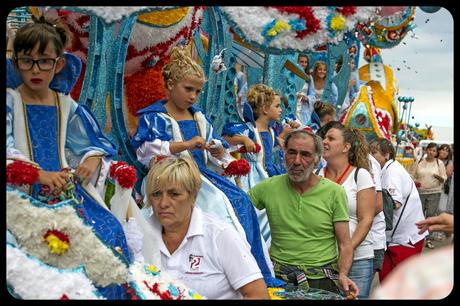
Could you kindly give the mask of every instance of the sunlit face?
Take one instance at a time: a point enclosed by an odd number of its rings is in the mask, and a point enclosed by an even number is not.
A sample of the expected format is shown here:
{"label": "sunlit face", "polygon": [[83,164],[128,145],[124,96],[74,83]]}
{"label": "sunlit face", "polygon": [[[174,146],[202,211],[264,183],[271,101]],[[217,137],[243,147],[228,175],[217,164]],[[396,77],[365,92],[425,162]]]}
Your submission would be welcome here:
{"label": "sunlit face", "polygon": [[280,98],[277,94],[267,111],[267,116],[269,120],[278,121],[281,115],[282,111],[280,102]]}
{"label": "sunlit face", "polygon": [[319,78],[325,79],[326,77],[327,69],[326,65],[321,64],[319,65],[318,66],[316,72],[316,76]]}
{"label": "sunlit face", "polygon": [[323,158],[327,161],[327,160],[341,155],[348,152],[351,144],[346,143],[342,134],[340,130],[335,128],[331,128],[327,132],[323,141],[324,150],[323,154]]}
{"label": "sunlit face", "polygon": [[166,228],[179,228],[185,224],[188,224],[191,217],[192,210],[194,205],[195,197],[191,195],[181,186],[174,184],[169,184],[167,189],[152,192],[149,196],[149,199],[154,211],[155,216],[162,225]]}
{"label": "sunlit face", "polygon": [[199,95],[204,84],[204,80],[203,79],[193,75],[185,77],[176,83],[171,80],[167,80],[167,88],[169,96],[169,100],[172,100],[176,107],[182,110],[185,110],[189,108],[195,103],[197,102]]}
{"label": "sunlit face", "polygon": [[288,145],[285,149],[285,162],[288,176],[291,181],[297,183],[302,183],[308,181],[315,167],[318,160],[316,154],[314,140],[309,136],[299,136],[289,140]]}
{"label": "sunlit face", "polygon": [[[36,92],[47,90],[56,73],[57,73],[64,67],[65,61],[63,58],[58,58],[53,45],[50,41],[42,54],[39,51],[39,44],[38,42],[31,51],[25,52],[22,50],[17,54],[17,58],[15,64],[24,83],[21,85],[26,87],[30,90]],[[34,63],[30,70],[22,70],[19,62],[29,60],[43,60],[45,59],[49,59],[49,61],[56,60],[51,70],[45,71],[38,68],[38,63]]]}
{"label": "sunlit face", "polygon": [[426,148],[426,153],[428,158],[431,159],[435,158],[435,157],[437,153],[437,149],[436,147]]}
{"label": "sunlit face", "polygon": [[373,156],[379,163],[381,167],[382,168],[389,159],[389,153],[383,154],[378,150],[374,149],[372,149],[371,153]]}
{"label": "sunlit face", "polygon": [[308,66],[308,58],[301,56],[303,57],[299,57],[298,60],[298,64],[305,70]]}

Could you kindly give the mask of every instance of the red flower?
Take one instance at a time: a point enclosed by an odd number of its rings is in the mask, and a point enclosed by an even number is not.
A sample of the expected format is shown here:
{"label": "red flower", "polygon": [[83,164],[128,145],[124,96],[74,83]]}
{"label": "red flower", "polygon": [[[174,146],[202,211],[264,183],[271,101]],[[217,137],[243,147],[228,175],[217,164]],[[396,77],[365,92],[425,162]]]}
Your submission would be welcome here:
{"label": "red flower", "polygon": [[15,161],[8,165],[6,171],[7,169],[7,183],[14,185],[30,185],[34,184],[37,180],[39,175],[37,168],[25,162],[21,161]]}
{"label": "red flower", "polygon": [[110,168],[109,173],[110,177],[111,177],[117,180],[120,185],[124,188],[132,188],[137,180],[135,168],[132,166],[128,165],[124,162],[119,162],[113,163]]}
{"label": "red flower", "polygon": [[65,294],[63,294],[60,298],[60,300],[69,300],[69,297]]}
{"label": "red flower", "polygon": [[307,6],[274,6],[275,9],[282,13],[296,14],[302,19],[306,21],[306,29],[298,32],[296,36],[300,39],[304,38],[307,35],[316,33],[317,31],[321,29],[320,23],[319,19],[315,18],[312,8]]}
{"label": "red flower", "polygon": [[354,6],[342,6],[344,7],[339,7],[335,10],[345,16],[349,16],[355,14],[357,12],[357,8]]}
{"label": "red flower", "polygon": [[250,167],[248,162],[244,159],[240,159],[238,160],[232,161],[225,169],[223,176],[243,176],[247,175],[250,171]]}
{"label": "red flower", "polygon": [[[260,145],[256,143],[255,145],[256,149],[255,147],[255,152],[253,153],[259,153],[261,149],[261,146]],[[245,146],[242,146],[239,150],[240,153],[248,153]]]}
{"label": "red flower", "polygon": [[68,243],[70,243],[69,237],[65,234],[57,230],[48,230],[44,236],[44,238],[48,237],[49,235],[53,235],[60,239],[62,241]]}

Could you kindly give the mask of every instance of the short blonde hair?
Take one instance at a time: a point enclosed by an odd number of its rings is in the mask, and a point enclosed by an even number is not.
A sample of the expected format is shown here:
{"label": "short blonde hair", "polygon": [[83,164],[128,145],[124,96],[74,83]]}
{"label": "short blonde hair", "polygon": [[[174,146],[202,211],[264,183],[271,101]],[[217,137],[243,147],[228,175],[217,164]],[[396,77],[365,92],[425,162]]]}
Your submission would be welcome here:
{"label": "short blonde hair", "polygon": [[278,94],[270,87],[264,84],[255,84],[249,88],[247,96],[247,101],[250,105],[256,118],[260,116],[261,109],[265,106],[270,107],[273,102],[275,98]]}
{"label": "short blonde hair", "polygon": [[176,46],[172,50],[170,54],[170,62],[164,66],[162,73],[165,85],[167,82],[167,80],[172,80],[175,85],[177,83],[185,77],[190,76],[195,76],[205,81],[205,76],[203,68],[192,59],[185,49],[186,48]]}
{"label": "short blonde hair", "polygon": [[[201,179],[200,172],[194,160],[188,157],[167,157],[153,164],[147,176],[147,181],[146,192],[148,196],[157,191],[166,189],[168,186],[177,185],[182,187],[192,196],[196,197],[201,186]],[[151,203],[147,203],[148,207]]]}

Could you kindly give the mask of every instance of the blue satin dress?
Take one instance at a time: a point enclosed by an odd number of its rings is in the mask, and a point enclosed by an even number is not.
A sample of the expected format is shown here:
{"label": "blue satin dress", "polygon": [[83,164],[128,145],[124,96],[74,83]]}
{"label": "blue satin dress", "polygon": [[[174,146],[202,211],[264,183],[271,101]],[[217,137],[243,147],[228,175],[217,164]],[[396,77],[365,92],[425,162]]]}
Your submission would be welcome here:
{"label": "blue satin dress", "polygon": [[[40,105],[26,105],[27,120],[33,157],[33,161],[39,164],[42,169],[46,171],[57,171],[61,170],[60,156],[58,147],[59,135],[58,119],[56,106]],[[109,248],[113,250],[121,248],[121,253],[114,251],[118,253],[118,257],[127,264],[131,261],[124,232],[122,226],[116,218],[108,211],[94,200],[78,183],[75,183],[75,188],[74,195],[78,200],[82,200],[81,204],[74,203],[76,210],[80,215],[87,225],[91,225],[97,237]],[[104,287],[97,287],[100,293],[108,299],[123,299],[127,298],[125,289],[120,285],[115,285],[117,284]],[[40,184],[33,184],[32,195],[35,199],[40,188]]]}

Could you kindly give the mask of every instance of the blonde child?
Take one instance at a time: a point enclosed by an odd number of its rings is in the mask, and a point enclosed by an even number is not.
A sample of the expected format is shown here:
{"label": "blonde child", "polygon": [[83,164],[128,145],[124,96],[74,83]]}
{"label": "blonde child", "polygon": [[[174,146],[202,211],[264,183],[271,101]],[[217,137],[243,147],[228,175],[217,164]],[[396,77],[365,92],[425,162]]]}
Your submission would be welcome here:
{"label": "blonde child", "polygon": [[164,156],[188,156],[193,158],[201,172],[202,184],[196,200],[196,205],[206,212],[214,215],[232,224],[247,240],[251,246],[251,251],[256,260],[268,286],[276,285],[280,282],[272,277],[263,254],[261,237],[255,210],[247,195],[231,181],[221,175],[222,171],[234,158],[226,151],[227,143],[216,134],[210,121],[195,104],[205,82],[205,76],[203,70],[183,49],[175,47],[170,55],[170,62],[163,68],[163,76],[168,99],[158,101],[137,113],[140,117],[137,130],[131,142],[136,151],[139,161],[149,167],[154,166],[155,160]]}

